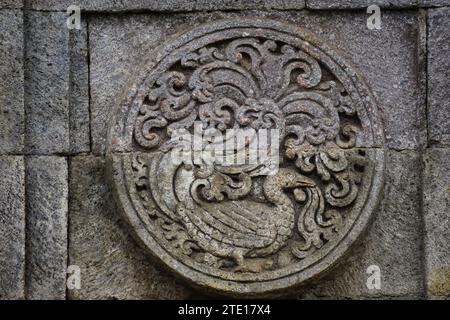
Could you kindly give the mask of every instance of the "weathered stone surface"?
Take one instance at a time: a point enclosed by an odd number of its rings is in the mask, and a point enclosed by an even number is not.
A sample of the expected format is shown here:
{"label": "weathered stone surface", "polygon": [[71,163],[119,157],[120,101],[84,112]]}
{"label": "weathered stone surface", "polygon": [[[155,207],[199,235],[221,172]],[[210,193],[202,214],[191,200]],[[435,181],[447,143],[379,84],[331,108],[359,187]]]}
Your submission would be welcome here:
{"label": "weathered stone surface", "polygon": [[419,0],[420,5],[424,7],[435,7],[446,6],[450,6],[450,0]]}
{"label": "weathered stone surface", "polygon": [[72,159],[70,173],[70,187],[71,193],[69,222],[69,265],[79,265],[81,272],[81,290],[69,290],[69,297],[73,299],[131,299],[144,298],[167,299],[179,299],[188,298],[192,292],[168,275],[155,268],[153,259],[145,254],[130,236],[125,224],[119,216],[115,207],[106,179],[105,164],[102,158],[90,156],[77,156]]}
{"label": "weathered stone surface", "polygon": [[[172,0],[168,1],[150,0],[101,1],[97,0],[65,0],[61,1],[55,0],[29,0],[30,8],[38,10],[66,10],[69,5],[78,5],[82,10],[89,11],[104,11],[108,12],[146,10],[167,12],[192,11],[221,10],[277,9],[282,10],[297,9],[302,9],[305,7],[312,9],[342,9],[365,8],[373,4],[378,5],[383,8],[415,8],[419,6],[426,7],[434,7],[445,6],[450,4],[449,0],[260,0],[256,1],[250,0],[224,0],[220,1],[206,0],[194,1]],[[19,8],[23,5],[21,0],[5,0],[3,6],[7,8]]]}
{"label": "weathered stone surface", "polygon": [[[372,225],[367,231],[367,235],[362,237],[361,241],[341,264],[327,276],[312,283],[310,287],[300,290],[300,298],[354,298],[423,297],[422,234],[421,199],[421,174],[419,169],[421,165],[421,157],[418,152],[410,151],[389,151],[386,159],[387,167],[384,197]],[[370,265],[378,265],[381,272],[381,290],[369,290],[366,285],[369,275],[365,272]]]}
{"label": "weathered stone surface", "polygon": [[[152,55],[156,57],[141,67],[139,77],[127,87],[128,92],[111,120],[113,125],[108,138],[108,157],[114,194],[125,219],[149,252],[157,257],[176,274],[206,289],[235,296],[264,296],[283,293],[329,269],[348,249],[365,227],[375,209],[383,182],[384,170],[384,153],[382,149],[356,148],[357,144],[384,146],[383,128],[375,102],[360,76],[333,51],[309,33],[292,25],[269,19],[247,19],[239,18],[204,24],[178,37]],[[180,127],[194,136],[197,123],[204,128],[216,129],[216,135],[230,135],[226,130],[235,129],[237,139],[243,138],[242,131],[252,128],[260,133],[267,129],[279,131],[277,138],[281,145],[272,151],[271,159],[262,158],[239,162],[221,157],[202,159],[209,164],[204,166],[186,159],[187,164],[174,160],[176,150],[187,144],[175,138],[174,131]],[[222,146],[226,153],[237,154],[270,152],[261,145],[266,139],[260,139],[258,149]],[[279,169],[269,173],[275,157],[284,160]]]}
{"label": "weathered stone surface", "polygon": [[90,148],[89,122],[90,118],[89,113],[89,80],[88,59],[87,36],[87,25],[86,20],[82,19],[81,30],[74,29],[70,31],[70,65],[71,71],[70,80],[71,82],[69,103],[70,125],[70,151],[72,154],[82,152],[88,152]]}
{"label": "weathered stone surface", "polygon": [[2,0],[0,3],[0,9],[21,9],[23,6],[23,0]]}
{"label": "weathered stone surface", "polygon": [[388,0],[306,0],[306,7],[310,9],[345,9],[362,8],[366,8],[372,5],[377,5],[383,8],[404,8],[431,7],[435,7],[446,6],[450,5],[450,0],[394,0],[396,1]]}
{"label": "weathered stone surface", "polygon": [[[425,105],[422,79],[423,73],[421,42],[419,35],[423,21],[419,14],[408,12],[386,12],[383,16],[382,31],[368,30],[366,26],[367,14],[354,12],[314,12],[252,12],[253,17],[267,17],[292,23],[311,31],[339,50],[340,54],[354,65],[366,80],[376,97],[385,125],[388,146],[396,149],[417,148],[426,141]],[[93,153],[100,154],[104,152],[107,126],[113,107],[121,96],[128,80],[138,73],[141,61],[146,59],[154,48],[170,35],[184,31],[201,23],[229,17],[243,17],[242,13],[231,12],[227,13],[214,12],[210,13],[183,14],[174,16],[154,15],[102,16],[92,20],[90,24],[91,76],[90,82],[92,99],[91,104],[91,122]]]}
{"label": "weathered stone surface", "polygon": [[65,285],[67,261],[67,226],[68,204],[68,171],[66,158],[53,156],[26,156],[26,188],[27,192],[26,207],[26,233],[27,237],[26,254],[26,266],[27,299],[64,299],[66,289]]}
{"label": "weathered stone surface", "polygon": [[428,149],[424,157],[424,183],[423,187],[424,193],[425,238],[426,283],[428,295],[433,298],[450,296],[450,207],[450,148],[441,149]]}
{"label": "weathered stone surface", "polygon": [[259,9],[301,9],[305,7],[305,0],[260,0],[256,1],[252,0],[223,0],[219,1],[209,0],[191,0],[187,1],[181,0],[171,0],[167,1],[153,0],[114,0],[110,1],[92,0],[31,0],[30,3],[31,8],[41,10],[64,10],[71,5],[78,5],[82,10],[91,11],[127,11],[140,10],[163,11],[195,11],[218,10],[236,10]]}
{"label": "weathered stone surface", "polygon": [[[365,78],[369,86],[375,94],[384,122],[387,146],[396,149],[415,149],[426,144],[425,98],[424,73],[425,69],[424,60],[424,44],[422,36],[424,31],[424,20],[420,14],[395,11],[383,12],[381,30],[377,31],[367,29],[366,23],[367,15],[350,12],[324,12],[311,14],[306,24],[313,32],[327,40],[334,47],[338,49],[347,60],[352,62]],[[296,25],[302,25],[302,21],[298,21]]]}
{"label": "weathered stone surface", "polygon": [[70,57],[68,44],[69,40],[69,31],[66,25],[66,14],[61,12],[44,12],[28,11],[25,21],[26,35],[25,94],[26,127],[25,142],[25,149],[28,154],[43,154],[66,153],[70,151],[69,130],[69,89]]}
{"label": "weathered stone surface", "polygon": [[377,5],[384,8],[404,8],[417,7],[419,0],[306,0],[306,4],[307,8],[316,9],[341,9],[362,8],[366,8],[371,5]]}
{"label": "weathered stone surface", "polygon": [[429,10],[428,23],[428,101],[428,113],[429,143],[436,144],[450,145],[450,53],[450,8],[442,8],[438,9],[433,9]]}
{"label": "weathered stone surface", "polygon": [[23,15],[21,11],[15,10],[0,10],[0,17],[0,98],[0,154],[18,154],[22,152],[23,148],[24,124],[24,101],[23,84],[24,80],[23,67]]}
{"label": "weathered stone surface", "polygon": [[[69,31],[66,25],[66,14],[62,12],[42,12],[30,11],[26,19],[26,38],[27,36],[25,75],[26,79],[26,140],[26,153],[31,154],[41,154],[45,155],[87,152],[90,148],[89,125],[89,101],[87,35],[87,25],[85,20],[82,20],[81,30],[74,29]],[[37,28],[41,32],[34,32]]]}
{"label": "weathered stone surface", "polygon": [[[174,280],[130,236],[132,232],[118,214],[108,185],[104,158],[79,155],[90,151],[90,125],[92,129],[94,154],[104,155],[106,139],[106,128],[111,118],[111,110],[140,69],[142,59],[153,58],[153,49],[171,36],[203,23],[225,18],[265,17],[294,24],[315,33],[353,65],[373,92],[384,119],[388,146],[402,152],[390,151],[387,161],[388,178],[381,206],[367,232],[332,271],[298,289],[297,298],[371,298],[378,299],[431,298],[448,299],[450,295],[450,217],[450,163],[449,49],[449,8],[411,11],[406,8],[450,6],[450,0],[328,0],[308,0],[310,11],[273,11],[269,9],[301,9],[305,5],[303,0],[234,1],[128,0],[121,1],[75,0],[30,0],[31,11],[21,11],[22,0],[0,0],[0,160],[0,299],[45,298],[65,298],[65,268],[67,264],[80,265],[82,281],[80,290],[69,290],[68,298],[200,298],[206,293],[193,291],[187,284]],[[86,20],[81,31],[66,29],[66,7],[79,4],[89,18],[89,40]],[[364,9],[371,4],[382,5],[382,30],[368,30],[366,26],[368,15]],[[367,290],[367,267],[373,264],[381,267],[381,290]],[[73,223],[68,230],[64,228],[64,202],[71,198],[70,216]],[[64,159],[54,156],[75,154],[70,171],[71,191],[67,189],[68,169]],[[424,64],[427,56],[428,106],[425,110]],[[430,147],[439,149],[426,150],[423,158],[414,150],[426,146],[427,138]],[[67,249],[62,243],[69,230],[72,234]],[[93,96],[92,111],[89,115],[89,88]],[[428,33],[428,53],[424,54],[424,37]],[[88,48],[92,55],[90,80],[89,73]],[[63,255],[70,252],[70,261],[63,261]],[[23,153],[49,156],[15,156]],[[425,230],[421,221],[421,210],[425,216]],[[27,87],[24,98],[24,72]],[[426,31],[423,12],[427,14]]]}
{"label": "weathered stone surface", "polygon": [[[97,154],[103,154],[105,150],[107,127],[112,115],[113,106],[123,90],[127,81],[138,69],[136,61],[144,57],[145,48],[149,49],[158,45],[161,40],[169,34],[160,27],[163,21],[159,15],[139,16],[132,15],[130,19],[124,19],[118,16],[111,16],[107,18],[97,17],[89,21],[89,30],[91,63],[90,68],[91,112],[91,123],[92,153]],[[173,17],[166,22],[173,28],[171,21]],[[150,22],[154,19],[158,20],[157,24]],[[124,27],[117,28],[118,24]]]}
{"label": "weathered stone surface", "polygon": [[24,166],[23,156],[0,156],[0,242],[1,246],[0,253],[0,299],[24,299],[25,241],[25,189]]}

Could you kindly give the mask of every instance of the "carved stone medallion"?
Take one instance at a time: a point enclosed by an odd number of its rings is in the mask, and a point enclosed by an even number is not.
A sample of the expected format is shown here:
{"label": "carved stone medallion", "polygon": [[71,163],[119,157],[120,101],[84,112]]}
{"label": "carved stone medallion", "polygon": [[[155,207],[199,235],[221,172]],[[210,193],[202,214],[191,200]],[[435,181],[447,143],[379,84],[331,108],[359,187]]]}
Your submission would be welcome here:
{"label": "carved stone medallion", "polygon": [[[172,271],[196,285],[227,294],[253,296],[280,293],[328,270],[350,247],[367,225],[376,206],[382,185],[384,172],[383,130],[373,97],[361,78],[334,50],[303,29],[267,19],[240,19],[221,21],[200,26],[173,39],[154,51],[141,68],[142,73],[130,82],[111,123],[108,141],[108,160],[113,188],[118,204],[136,236],[147,250]],[[269,174],[264,170],[268,163],[232,164],[202,161],[190,163],[173,161],[173,151],[179,141],[174,134],[181,130],[194,135],[195,123],[201,123],[201,129],[222,132],[239,129],[276,129],[279,135],[270,141],[279,145],[276,153],[279,168]]]}

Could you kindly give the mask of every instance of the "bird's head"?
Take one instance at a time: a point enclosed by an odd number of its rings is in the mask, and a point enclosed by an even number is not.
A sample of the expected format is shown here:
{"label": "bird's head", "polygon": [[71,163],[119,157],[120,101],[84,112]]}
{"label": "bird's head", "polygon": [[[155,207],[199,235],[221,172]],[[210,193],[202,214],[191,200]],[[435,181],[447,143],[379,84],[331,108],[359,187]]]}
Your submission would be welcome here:
{"label": "bird's head", "polygon": [[282,186],[285,188],[311,188],[316,186],[316,183],[312,179],[305,176],[301,174],[300,173],[290,169],[280,169],[279,174],[279,178],[283,182]]}

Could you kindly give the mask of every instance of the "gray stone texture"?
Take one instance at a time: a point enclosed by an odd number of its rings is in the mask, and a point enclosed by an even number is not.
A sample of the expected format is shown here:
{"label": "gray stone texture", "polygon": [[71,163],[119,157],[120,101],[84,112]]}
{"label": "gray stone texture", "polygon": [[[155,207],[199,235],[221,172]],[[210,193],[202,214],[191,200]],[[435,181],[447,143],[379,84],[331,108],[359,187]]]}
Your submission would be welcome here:
{"label": "gray stone texture", "polygon": [[420,5],[424,7],[435,7],[446,6],[450,6],[450,0],[418,0],[420,1]]}
{"label": "gray stone texture", "polygon": [[[390,151],[386,160],[387,168],[384,194],[379,209],[375,214],[374,221],[360,241],[349,254],[330,274],[316,281],[306,288],[300,291],[299,298],[339,298],[343,299],[380,298],[386,298],[419,297],[423,296],[422,236],[421,197],[421,173],[419,169],[421,165],[421,157],[419,153],[414,151]],[[369,290],[365,284],[369,275],[365,272],[370,265],[376,265],[380,267],[381,275],[381,290]]]}
{"label": "gray stone texture", "polygon": [[25,149],[28,154],[42,154],[67,153],[70,147],[69,134],[69,70],[70,59],[68,43],[69,39],[69,31],[66,26],[66,14],[55,12],[43,12],[29,11],[26,16],[25,23],[26,32],[25,95],[26,124]]}
{"label": "gray stone texture", "polygon": [[[22,0],[0,0],[0,184],[0,299],[115,299],[137,299],[142,298],[175,299],[201,297],[205,293],[195,291],[159,267],[131,237],[127,225],[118,214],[108,184],[104,158],[91,155],[78,155],[66,158],[58,156],[92,152],[101,156],[105,149],[106,129],[118,97],[145,58],[166,38],[202,23],[230,17],[253,16],[277,19],[308,29],[336,48],[340,55],[353,64],[373,91],[384,119],[388,147],[395,150],[389,152],[384,197],[371,225],[361,239],[332,271],[297,291],[296,298],[450,298],[450,148],[450,88],[449,76],[450,8],[429,9],[426,29],[423,12],[416,10],[386,10],[404,8],[450,6],[450,0],[306,0],[306,6],[313,11],[273,11],[305,8],[305,0],[236,1],[128,0],[121,1],[75,0],[29,0],[31,11],[22,12]],[[92,12],[79,30],[67,30],[65,9],[73,3],[83,10]],[[382,5],[382,30],[367,30],[365,8],[371,4]],[[65,291],[66,266],[72,264],[81,267],[81,289]],[[381,290],[368,290],[366,268],[373,264],[380,266],[382,275]],[[424,61],[427,55],[428,105],[425,109]],[[417,150],[426,146],[427,138],[433,148],[425,150],[423,156]],[[94,12],[125,12],[130,14],[98,14]],[[21,153],[46,156],[15,156]],[[231,10],[226,12],[206,12],[211,10]],[[428,33],[427,49],[423,40]]]}
{"label": "gray stone texture", "polygon": [[309,9],[343,9],[366,8],[372,5],[377,5],[383,8],[406,8],[429,7],[433,7],[446,6],[450,5],[450,0],[306,0],[306,7]]}
{"label": "gray stone texture", "polygon": [[23,0],[1,0],[0,3],[0,9],[21,9],[23,6]]}
{"label": "gray stone texture", "polygon": [[23,70],[23,15],[21,11],[17,10],[1,10],[0,13],[0,114],[0,154],[18,154],[22,152],[23,148],[24,122],[24,100],[23,81],[24,77]]}
{"label": "gray stone texture", "polygon": [[26,235],[27,239],[26,252],[26,266],[27,299],[65,299],[65,284],[67,260],[67,228],[68,200],[67,161],[65,157],[47,156],[27,156],[26,161],[26,188],[27,192],[26,207]]}
{"label": "gray stone texture", "polygon": [[24,161],[22,156],[0,156],[0,245],[0,299],[24,299],[24,294],[25,276],[24,272],[25,268],[25,186]]}
{"label": "gray stone texture", "polygon": [[429,144],[435,144],[450,145],[450,48],[450,8],[429,9],[428,24],[428,114]]}
{"label": "gray stone texture", "polygon": [[81,290],[69,290],[68,294],[71,299],[177,299],[190,298],[191,290],[180,284],[169,274],[163,273],[160,268],[155,268],[153,259],[144,254],[144,250],[135,243],[116,209],[107,181],[104,158],[89,156],[77,156],[72,159],[70,167],[70,186],[71,192],[69,222],[69,265],[79,265],[81,272]]}
{"label": "gray stone texture", "polygon": [[450,149],[436,149],[428,149],[424,157],[425,170],[424,168],[424,183],[423,187],[424,193],[425,244],[426,277],[427,291],[428,295],[432,298],[450,297],[450,209]]}
{"label": "gray stone texture", "polygon": [[[38,10],[66,10],[69,5],[78,5],[84,11],[103,11],[110,12],[133,11],[144,10],[166,12],[219,10],[280,9],[278,10],[302,9],[306,7],[312,9],[342,9],[365,8],[373,4],[378,5],[383,8],[402,8],[433,7],[446,6],[450,5],[450,0],[224,0],[220,1],[208,0],[185,1],[181,0],[170,0],[166,1],[156,0],[113,0],[109,1],[93,0],[29,0],[30,8]],[[4,0],[3,7],[10,8],[19,8],[23,5],[21,0]]]}
{"label": "gray stone texture", "polygon": [[[369,30],[366,26],[367,14],[358,12],[325,12],[321,11],[307,12],[252,12],[244,15],[271,18],[289,22],[312,31],[336,48],[342,56],[353,64],[372,89],[378,102],[385,125],[388,146],[397,149],[416,149],[425,144],[426,134],[423,51],[424,42],[419,34],[424,26],[423,16],[416,12],[404,12],[392,11],[384,13],[382,30]],[[222,18],[243,16],[243,13],[231,12],[226,13],[215,12],[211,13],[178,14],[174,15],[154,14],[117,16],[113,15],[98,16],[91,20],[89,30],[91,61],[90,67],[92,148],[95,155],[104,153],[107,127],[113,109],[131,77],[135,74],[143,60],[164,39],[176,33],[205,22],[212,21]]]}
{"label": "gray stone texture", "polygon": [[110,1],[94,0],[30,0],[30,7],[34,9],[43,10],[64,10],[71,5],[78,5],[82,10],[91,11],[133,11],[140,10],[163,11],[170,11],[174,12],[181,11],[195,11],[218,10],[236,10],[259,9],[301,9],[305,7],[305,0],[224,0],[220,1],[208,0],[191,0],[187,1],[183,0],[170,0],[166,1],[156,0],[114,0]]}
{"label": "gray stone texture", "polygon": [[70,51],[70,93],[69,102],[70,130],[70,152],[73,154],[83,152],[87,152],[90,150],[89,123],[90,119],[89,112],[89,72],[88,59],[87,36],[87,23],[83,18],[80,30],[75,29],[71,30],[69,35]]}
{"label": "gray stone texture", "polygon": [[[421,171],[416,169],[421,167],[421,155],[414,151],[390,151],[387,160],[387,178],[383,200],[372,224],[347,257],[332,271],[323,278],[315,281],[310,286],[299,290],[298,298],[390,298],[423,297],[422,234],[421,201]],[[105,180],[103,157],[79,156],[72,161],[71,178],[72,194],[70,220],[70,264],[78,264],[82,271],[82,289],[71,291],[71,298],[182,298],[189,297],[187,290],[176,283],[167,281],[165,274],[160,274],[160,269],[152,266],[152,259],[143,254],[143,250],[135,245],[128,235],[129,231],[118,216]],[[367,275],[366,271],[367,267],[374,264],[381,268],[382,280],[381,290],[368,290],[366,286]],[[121,285],[126,287],[123,291],[119,290]]]}
{"label": "gray stone texture", "polygon": [[29,11],[26,15],[25,23],[26,35],[25,94],[26,127],[25,142],[25,150],[27,154],[49,155],[56,154],[71,154],[90,151],[89,133],[89,99],[88,76],[87,27],[86,21],[82,21],[81,29],[69,30],[66,25],[66,12],[45,12]]}
{"label": "gray stone texture", "polygon": [[383,8],[406,8],[417,7],[420,0],[306,0],[306,4],[307,8],[314,9],[343,9],[362,8],[366,8],[371,5],[377,5]]}

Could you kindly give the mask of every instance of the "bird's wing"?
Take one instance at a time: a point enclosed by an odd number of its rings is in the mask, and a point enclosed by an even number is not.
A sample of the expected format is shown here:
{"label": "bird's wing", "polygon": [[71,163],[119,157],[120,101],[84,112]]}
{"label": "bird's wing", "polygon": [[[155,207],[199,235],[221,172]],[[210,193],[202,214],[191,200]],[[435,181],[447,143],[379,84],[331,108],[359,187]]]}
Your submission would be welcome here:
{"label": "bird's wing", "polygon": [[274,226],[269,224],[267,217],[268,211],[273,208],[263,204],[250,201],[234,201],[214,203],[204,203],[195,206],[194,210],[187,210],[186,213],[189,219],[196,227],[199,231],[216,240],[230,245],[247,248],[262,248],[267,246],[273,242],[276,235],[276,230]]}

